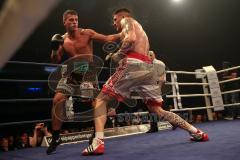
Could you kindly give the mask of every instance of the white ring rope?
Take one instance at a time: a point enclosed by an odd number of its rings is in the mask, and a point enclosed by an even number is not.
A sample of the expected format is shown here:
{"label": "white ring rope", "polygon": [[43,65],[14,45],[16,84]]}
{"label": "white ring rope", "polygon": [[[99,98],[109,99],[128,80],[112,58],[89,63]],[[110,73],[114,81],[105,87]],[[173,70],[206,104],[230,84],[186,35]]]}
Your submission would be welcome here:
{"label": "white ring rope", "polygon": [[[65,64],[59,64],[47,63],[33,62],[18,61],[8,61],[9,64],[18,64],[33,65],[39,65],[43,66],[41,65],[46,66],[55,66],[56,67],[64,65]],[[102,67],[104,66],[100,67],[96,67],[98,68],[105,69],[110,69],[107,67]],[[112,69],[114,69],[113,67]]]}
{"label": "white ring rope", "polygon": [[48,101],[52,101],[52,98],[40,98],[30,99],[24,98],[26,99],[0,99],[0,103],[4,103],[5,102],[9,103],[14,102],[41,102]]}
{"label": "white ring rope", "polygon": [[[143,115],[154,114],[156,113],[144,112],[134,112],[132,113],[121,113],[113,115],[107,115],[107,117],[118,117],[127,115],[128,116],[138,116]],[[87,115],[83,116],[83,113],[76,113],[73,115],[80,115],[85,118],[90,118],[93,116],[91,115]]]}
{"label": "white ring rope", "polygon": [[184,94],[180,95],[166,95],[166,98],[175,98],[179,96],[182,97],[196,97],[207,96],[211,96],[211,94]]}
{"label": "white ring rope", "polygon": [[[48,122],[52,120],[50,119],[43,119],[45,120],[40,120],[26,121],[12,122],[0,123],[0,126],[5,126],[23,124],[35,123],[44,122]],[[196,110],[207,109],[211,109],[215,107],[213,106],[207,106],[205,107],[195,107],[189,108],[175,109],[171,109],[170,111],[174,112],[181,111]],[[134,113],[123,113],[117,114],[113,116],[108,116],[111,117],[121,116],[128,115],[135,115],[135,116],[147,114],[152,114],[148,112],[136,112]],[[236,103],[234,104],[226,104],[224,105],[225,107],[234,106],[240,105],[240,103]],[[73,122],[75,121],[71,121],[69,122]]]}
{"label": "white ring rope", "polygon": [[[192,107],[177,109],[170,109],[170,111],[176,112],[177,111],[181,111],[196,110],[208,109],[212,109],[216,106],[208,106],[204,107]],[[224,107],[236,106],[240,105],[240,103],[236,103],[232,104],[224,104]]]}
{"label": "white ring rope", "polygon": [[[43,102],[52,101],[52,98],[21,98],[23,99],[19,98],[21,99],[0,99],[0,103],[5,103],[3,102],[7,103],[22,102]],[[94,90],[92,89],[83,89],[86,90]],[[77,97],[76,95],[77,98],[72,98],[74,99],[78,99],[78,95]],[[80,96],[79,96],[80,99],[82,97]]]}
{"label": "white ring rope", "polygon": [[108,116],[111,117],[121,116],[128,115],[135,115],[133,116],[143,115],[152,114],[148,112],[135,112],[133,113],[120,113],[113,116]]}
{"label": "white ring rope", "polygon": [[195,110],[209,109],[216,107],[214,106],[207,106],[205,107],[192,107],[186,108],[176,109],[172,109],[169,111],[182,111]]}
{"label": "white ring rope", "polygon": [[51,121],[51,119],[43,119],[45,120],[40,120],[26,121],[12,122],[0,123],[0,126],[4,126],[15,125],[27,124],[32,123],[47,122]]}
{"label": "white ring rope", "polygon": [[234,103],[232,104],[224,104],[225,107],[235,106],[239,106],[240,104],[240,103]]}
{"label": "white ring rope", "polygon": [[233,93],[240,92],[240,89],[235,89],[237,90],[233,90],[222,92],[220,93],[222,94],[226,94]]}
{"label": "white ring rope", "polygon": [[53,66],[62,66],[62,64],[56,64],[50,63],[46,63],[32,62],[16,61],[8,61],[8,63],[13,64],[20,64],[33,65],[40,65]]}
{"label": "white ring rope", "polygon": [[[25,124],[34,123],[45,122],[49,122],[52,120],[50,119],[46,119],[42,120],[37,120],[27,121],[11,122],[0,123],[0,126],[5,126],[14,125]],[[132,115],[136,116],[143,115],[151,114],[153,113],[145,112],[135,112],[133,113],[120,113],[115,115],[109,116],[107,117],[112,117],[123,116],[127,115],[128,116]],[[87,118],[92,116],[86,116],[88,115],[84,116],[84,118]],[[75,122],[73,121],[69,121],[70,122]],[[76,113],[75,113],[76,115],[78,114]],[[65,121],[65,122],[69,122],[67,121]]]}
{"label": "white ring rope", "polygon": [[[46,83],[50,81],[47,80],[27,80],[13,79],[0,79],[0,82],[33,82]],[[52,82],[52,81],[51,80],[51,82]],[[57,82],[57,81],[56,80],[56,82]]]}
{"label": "white ring rope", "polygon": [[[22,83],[27,82],[36,82],[43,83],[54,82],[58,83],[58,81],[43,80],[27,80],[21,79],[23,80],[17,79],[0,79],[0,82],[24,82]],[[105,83],[105,81],[97,81],[100,83]]]}
{"label": "white ring rope", "polygon": [[236,66],[231,68],[230,68],[217,71],[217,73],[220,73],[233,70],[238,69],[240,68],[240,66]]}
{"label": "white ring rope", "polygon": [[206,73],[202,72],[194,72],[180,71],[166,71],[166,73],[171,73],[184,74],[188,74],[193,75],[191,74],[196,75],[197,74],[202,75],[206,75]]}
{"label": "white ring rope", "polygon": [[[183,83],[179,83],[177,82],[178,85],[210,85],[207,83],[185,83],[187,82]],[[174,85],[177,83],[171,82],[168,82],[164,84],[168,85]]]}
{"label": "white ring rope", "polygon": [[[48,80],[31,80],[17,79],[0,79],[0,82],[24,82],[22,83],[27,82],[36,82],[43,83],[54,82],[58,83],[58,81],[54,81],[50,80],[52,81]],[[102,84],[106,82],[107,81],[99,81],[97,82]]]}
{"label": "white ring rope", "polygon": [[240,80],[240,77],[236,78],[234,78],[226,80],[220,81],[219,82],[220,84],[234,81]]}

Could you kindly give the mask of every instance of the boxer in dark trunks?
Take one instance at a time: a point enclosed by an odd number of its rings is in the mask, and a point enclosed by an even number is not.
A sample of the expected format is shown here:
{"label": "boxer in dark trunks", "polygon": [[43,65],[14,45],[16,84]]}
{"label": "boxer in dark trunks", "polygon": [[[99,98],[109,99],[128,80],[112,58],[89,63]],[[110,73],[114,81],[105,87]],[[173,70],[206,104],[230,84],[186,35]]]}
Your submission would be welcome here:
{"label": "boxer in dark trunks", "polygon": [[[113,41],[119,39],[120,35],[118,34],[106,36],[98,33],[91,29],[84,29],[78,27],[78,13],[73,10],[66,10],[63,15],[63,24],[67,32],[64,35],[56,34],[52,37],[51,42],[52,51],[51,56],[52,61],[56,63],[60,62],[64,54],[71,58],[75,62],[79,62],[79,61],[88,65],[89,63],[93,64],[93,40],[96,40],[104,42]],[[63,111],[62,109],[65,104],[67,98],[76,92],[78,90],[73,86],[75,85],[79,86],[77,88],[81,87],[81,84],[86,87],[86,84],[90,89],[94,85],[88,82],[79,84],[78,81],[81,81],[82,75],[79,75],[75,72],[71,72],[73,73],[66,77],[62,77],[57,86],[55,95],[53,99],[52,116],[52,141],[49,146],[47,150],[47,154],[51,154],[61,142],[60,136],[59,136],[62,123],[62,119],[58,116],[61,115]],[[71,62],[73,61],[69,61],[70,63],[66,63],[67,65],[62,66],[69,68],[69,65],[74,66]],[[69,70],[65,68],[61,68],[64,70]],[[75,70],[72,67],[71,70]]]}

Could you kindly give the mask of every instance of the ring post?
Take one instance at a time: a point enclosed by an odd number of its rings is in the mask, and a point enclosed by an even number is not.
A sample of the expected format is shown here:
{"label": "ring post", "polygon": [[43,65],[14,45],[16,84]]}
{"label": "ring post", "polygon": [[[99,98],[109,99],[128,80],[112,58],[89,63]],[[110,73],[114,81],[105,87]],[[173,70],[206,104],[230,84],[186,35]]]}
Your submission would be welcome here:
{"label": "ring post", "polygon": [[[220,111],[224,110],[224,108],[221,92],[219,82],[217,75],[217,73],[213,66],[205,66],[207,67],[203,67],[203,69],[206,73],[207,75],[207,79],[209,84],[210,94],[211,92],[212,103],[214,107],[214,111]],[[207,109],[208,115],[209,117],[211,114],[211,118],[213,118],[212,115],[212,111],[209,109]]]}

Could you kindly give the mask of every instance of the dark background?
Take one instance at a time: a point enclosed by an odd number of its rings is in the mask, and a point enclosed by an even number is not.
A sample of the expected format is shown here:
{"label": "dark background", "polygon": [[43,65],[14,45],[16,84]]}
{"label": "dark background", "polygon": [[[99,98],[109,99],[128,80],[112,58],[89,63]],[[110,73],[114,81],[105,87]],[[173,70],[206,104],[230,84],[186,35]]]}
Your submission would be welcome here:
{"label": "dark background", "polygon": [[[233,66],[239,65],[239,56],[240,50],[239,46],[240,28],[240,23],[239,19],[240,13],[240,0],[184,0],[179,3],[174,3],[170,0],[120,0],[116,1],[110,0],[63,0],[49,15],[47,19],[41,23],[17,52],[11,60],[39,62],[50,63],[50,47],[49,42],[53,34],[58,33],[65,34],[65,30],[62,24],[62,13],[67,9],[75,9],[79,14],[79,21],[80,27],[93,29],[100,33],[107,34],[111,34],[116,32],[111,25],[112,21],[111,13],[117,8],[126,7],[133,11],[134,16],[142,25],[149,37],[151,48],[157,53],[157,57],[164,61],[171,70],[180,70],[193,71],[204,66],[213,65],[216,69],[220,69],[223,61],[230,61]],[[0,103],[1,108],[0,117],[1,122],[5,122],[19,120],[28,120],[49,118],[50,114],[51,102],[27,103]],[[43,98],[52,97],[53,93],[48,90],[47,84],[41,83],[6,83],[0,82],[0,93],[1,99],[12,98]],[[47,79],[48,73],[43,71],[44,67],[40,66],[17,65],[7,64],[1,71],[0,78],[29,79]],[[94,54],[104,58],[105,56],[101,48],[103,45],[96,42],[94,45]],[[30,87],[38,87],[44,89],[40,92],[27,92],[26,89]],[[199,107],[200,101],[189,101],[188,103]],[[108,75],[103,72],[100,80],[106,80]],[[186,77],[185,81],[192,80]],[[5,2],[2,0],[0,6]],[[194,91],[190,88],[189,91]]]}
{"label": "dark background", "polygon": [[[173,3],[172,0],[117,0],[119,1],[103,0],[100,1],[96,0],[65,0],[60,3],[49,15],[47,19],[38,27],[32,35],[17,52],[13,59],[26,61],[49,62],[49,57],[50,51],[49,44],[49,40],[54,33],[66,33],[62,24],[62,13],[67,9],[76,9],[79,13],[79,19],[80,27],[95,29],[98,33],[111,34],[115,32],[111,25],[112,21],[111,16],[112,11],[117,8],[124,7],[131,9],[135,17],[143,26],[149,36],[151,47],[157,53],[159,58],[161,57],[172,70],[179,70],[183,69],[191,71],[206,65],[214,65],[216,68],[221,66],[222,61],[230,61],[234,64],[238,64],[239,47],[240,23],[239,19],[240,13],[240,2],[237,0],[182,0],[182,3]],[[96,55],[102,56],[102,50],[95,50]]]}

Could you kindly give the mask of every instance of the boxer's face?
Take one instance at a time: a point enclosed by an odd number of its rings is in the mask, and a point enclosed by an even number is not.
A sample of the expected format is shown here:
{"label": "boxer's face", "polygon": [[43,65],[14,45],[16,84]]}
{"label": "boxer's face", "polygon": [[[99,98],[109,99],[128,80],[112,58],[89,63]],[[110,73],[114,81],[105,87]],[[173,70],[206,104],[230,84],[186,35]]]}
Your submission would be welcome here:
{"label": "boxer's face", "polygon": [[64,22],[64,25],[66,29],[66,30],[70,31],[74,31],[78,30],[78,17],[79,16],[75,15],[68,14],[68,16],[67,14]]}
{"label": "boxer's face", "polygon": [[123,16],[119,14],[115,14],[113,17],[113,24],[114,28],[118,31],[121,31],[122,30],[121,23],[120,23],[123,17]]}

